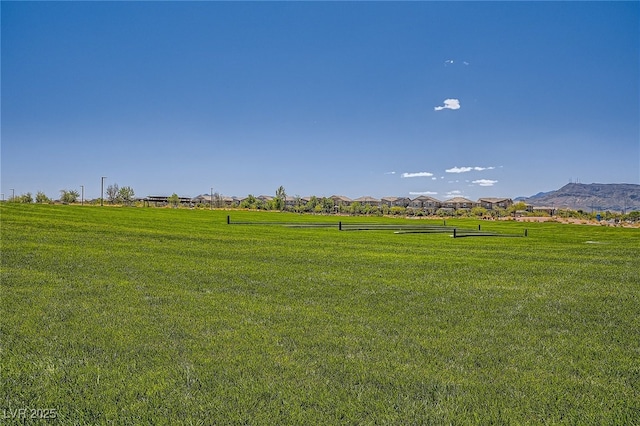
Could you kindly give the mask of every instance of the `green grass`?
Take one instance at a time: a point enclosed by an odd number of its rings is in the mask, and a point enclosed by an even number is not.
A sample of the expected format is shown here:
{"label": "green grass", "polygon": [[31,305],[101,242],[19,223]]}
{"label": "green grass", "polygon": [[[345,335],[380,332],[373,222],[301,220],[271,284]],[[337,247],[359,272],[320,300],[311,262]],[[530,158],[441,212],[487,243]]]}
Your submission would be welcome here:
{"label": "green grass", "polygon": [[[528,238],[479,237],[454,239],[447,234],[395,234],[391,231],[339,231],[335,228],[292,228],[262,225],[227,225],[224,211],[19,205],[0,206],[2,243],[0,325],[0,410],[56,408],[58,424],[533,424],[640,424],[640,230],[548,223],[482,222],[483,230],[519,234],[528,228]],[[232,221],[338,222],[336,217],[231,211]],[[400,219],[342,217],[342,221],[401,223]],[[477,228],[478,220],[447,220],[447,225]]]}

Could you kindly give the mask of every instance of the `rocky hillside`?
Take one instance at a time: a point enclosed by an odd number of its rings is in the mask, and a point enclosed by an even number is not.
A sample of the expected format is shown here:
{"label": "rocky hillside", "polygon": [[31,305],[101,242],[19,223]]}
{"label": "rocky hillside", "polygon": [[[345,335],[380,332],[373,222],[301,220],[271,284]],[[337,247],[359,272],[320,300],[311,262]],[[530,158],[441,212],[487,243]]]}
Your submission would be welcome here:
{"label": "rocky hillside", "polygon": [[619,212],[640,211],[640,185],[634,184],[602,184],[594,183],[590,184],[574,183],[570,183],[557,190],[545,193],[540,193],[534,196],[524,199],[525,202],[534,206],[540,206],[560,208],[567,208],[575,210],[592,211],[615,211]]}

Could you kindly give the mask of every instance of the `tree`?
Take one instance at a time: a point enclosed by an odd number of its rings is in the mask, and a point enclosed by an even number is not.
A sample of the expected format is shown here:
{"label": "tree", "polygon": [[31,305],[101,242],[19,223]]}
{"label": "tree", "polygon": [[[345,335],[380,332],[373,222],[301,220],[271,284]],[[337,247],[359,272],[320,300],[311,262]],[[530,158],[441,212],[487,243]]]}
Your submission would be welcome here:
{"label": "tree", "polygon": [[49,203],[50,201],[50,200],[42,191],[38,191],[35,198],[35,202],[38,203]]}
{"label": "tree", "polygon": [[33,201],[32,193],[28,192],[25,194],[20,195],[22,196],[17,197],[17,202],[24,203],[32,203]]}
{"label": "tree", "polygon": [[310,212],[314,212],[315,211],[315,207],[318,205],[319,201],[316,196],[311,196],[310,200],[308,201],[304,207],[304,211]]}
{"label": "tree", "polygon": [[522,201],[519,202],[512,205],[508,207],[507,211],[510,213],[514,213],[517,211],[521,211],[526,210],[526,204]]}
{"label": "tree", "polygon": [[293,206],[294,204],[294,210],[296,213],[300,213],[301,212],[303,207],[302,204],[301,198],[299,195],[295,195],[294,197],[294,201]]}
{"label": "tree", "polygon": [[118,184],[114,182],[114,184],[108,186],[106,191],[107,195],[107,197],[110,203],[113,204],[118,200],[119,188]]}
{"label": "tree", "polygon": [[118,191],[117,199],[124,203],[125,204],[130,205],[133,203],[135,195],[133,188],[129,187],[130,186],[121,187]]}
{"label": "tree", "polygon": [[213,195],[212,204],[213,202],[214,207],[219,208],[224,207],[224,200],[222,196],[222,195],[217,192],[216,191]]}
{"label": "tree", "polygon": [[623,219],[629,221],[636,222],[640,221],[640,211],[632,211],[628,213],[624,215],[623,214]]}
{"label": "tree", "polygon": [[321,201],[322,207],[322,211],[325,213],[332,213],[334,209],[335,204],[333,199],[327,197],[323,197]]}
{"label": "tree", "polygon": [[274,208],[277,210],[281,210],[279,211],[285,210],[286,204],[286,194],[285,189],[282,185],[277,189],[276,194],[276,196],[274,200]]}
{"label": "tree", "polygon": [[70,190],[62,189],[64,190],[60,190],[61,196],[60,201],[63,203],[68,204],[76,202],[80,194],[75,190]]}
{"label": "tree", "polygon": [[352,203],[349,208],[350,212],[352,215],[356,215],[360,213],[361,211],[361,206],[360,202],[356,201]]}
{"label": "tree", "polygon": [[487,215],[488,214],[488,210],[485,208],[480,206],[476,206],[471,209],[470,213],[472,216],[483,217]]}
{"label": "tree", "polygon": [[256,207],[256,203],[257,199],[251,194],[249,194],[246,199],[243,200],[240,204],[240,208],[253,209],[257,208]]}
{"label": "tree", "polygon": [[405,215],[407,211],[408,210],[404,207],[400,206],[394,206],[390,208],[390,213],[393,215]]}
{"label": "tree", "polygon": [[169,197],[168,198],[168,202],[175,208],[177,208],[179,204],[180,200],[179,196],[175,193],[174,193]]}

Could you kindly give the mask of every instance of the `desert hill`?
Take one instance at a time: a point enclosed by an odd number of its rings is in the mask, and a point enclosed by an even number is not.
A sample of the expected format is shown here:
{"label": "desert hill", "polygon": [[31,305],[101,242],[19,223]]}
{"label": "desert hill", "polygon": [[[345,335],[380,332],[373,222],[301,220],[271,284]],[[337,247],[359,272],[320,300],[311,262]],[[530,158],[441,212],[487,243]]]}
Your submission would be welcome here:
{"label": "desert hill", "polygon": [[590,184],[576,183],[570,183],[557,190],[543,193],[522,199],[528,204],[541,207],[554,207],[558,209],[565,208],[576,210],[582,210],[587,212],[596,211],[614,211],[619,212],[640,211],[640,185],[634,184],[604,184],[594,183]]}

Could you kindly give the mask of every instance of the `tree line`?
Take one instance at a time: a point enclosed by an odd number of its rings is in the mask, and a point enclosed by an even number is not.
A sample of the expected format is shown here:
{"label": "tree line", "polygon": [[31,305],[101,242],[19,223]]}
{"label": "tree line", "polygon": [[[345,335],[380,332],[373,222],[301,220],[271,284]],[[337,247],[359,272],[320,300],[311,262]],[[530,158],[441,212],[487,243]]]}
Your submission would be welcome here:
{"label": "tree line", "polygon": [[[23,203],[53,203],[57,201],[64,204],[72,204],[82,201],[80,192],[74,189],[60,189],[60,198],[57,200],[50,199],[43,191],[38,191],[34,197],[31,192],[29,192],[9,198],[8,202]],[[106,190],[106,201],[111,204],[117,204],[132,205],[135,200],[135,193],[132,187],[129,186],[119,187],[117,183],[108,186]],[[99,204],[100,198],[92,201]]]}
{"label": "tree line", "polygon": [[[258,210],[287,211],[299,213],[330,214],[366,215],[381,216],[403,216],[478,217],[482,218],[491,217],[495,218],[511,216],[518,211],[524,211],[526,207],[524,202],[515,203],[505,209],[488,210],[479,206],[469,209],[461,209],[453,211],[446,209],[440,209],[428,212],[408,207],[381,205],[375,205],[353,202],[348,205],[335,205],[334,200],[330,198],[313,196],[306,202],[302,200],[300,196],[294,196],[292,203],[287,204],[287,196],[285,187],[281,186],[276,190],[275,197],[269,200],[264,200],[256,197],[251,194],[236,206],[230,206],[245,209]],[[621,220],[640,221],[640,211],[633,211],[625,214],[607,211],[600,213],[588,213],[581,210],[558,210],[556,215],[561,218],[595,219],[598,214],[602,220],[617,219]],[[135,193],[132,187],[128,186],[121,187],[116,182],[106,188],[106,201],[113,205],[133,205],[135,201]],[[24,203],[50,203],[55,202],[39,190],[34,197],[30,192],[9,198],[9,202]],[[77,203],[81,194],[76,190],[61,189],[59,202],[66,204]],[[219,193],[215,193],[210,203],[202,203],[200,207],[227,207]],[[174,207],[178,207],[180,203],[180,197],[174,193],[168,199],[169,204]],[[538,212],[527,215],[545,216],[549,214]],[[100,203],[99,198],[92,203]]]}

